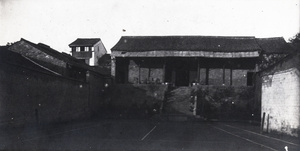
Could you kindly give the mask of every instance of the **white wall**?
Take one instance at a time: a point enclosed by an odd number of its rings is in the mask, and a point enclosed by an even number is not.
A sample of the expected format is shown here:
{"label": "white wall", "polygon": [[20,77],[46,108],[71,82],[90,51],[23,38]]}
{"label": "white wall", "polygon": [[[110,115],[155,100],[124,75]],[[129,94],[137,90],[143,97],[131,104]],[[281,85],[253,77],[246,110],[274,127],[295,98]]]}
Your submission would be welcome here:
{"label": "white wall", "polygon": [[99,41],[98,43],[94,45],[94,51],[92,59],[94,60],[92,60],[93,62],[93,66],[96,65],[94,66],[98,65],[98,59],[102,57],[103,55],[107,53],[107,52],[102,42],[103,41]]}
{"label": "white wall", "polygon": [[264,131],[266,131],[268,126],[268,131],[275,131],[285,133],[290,135],[297,136],[297,131],[299,131],[300,125],[299,127],[300,121],[300,111],[299,82],[300,82],[298,69],[294,68],[278,72],[273,75],[268,75],[263,77],[262,82],[262,109],[261,114],[266,113],[264,125]]}

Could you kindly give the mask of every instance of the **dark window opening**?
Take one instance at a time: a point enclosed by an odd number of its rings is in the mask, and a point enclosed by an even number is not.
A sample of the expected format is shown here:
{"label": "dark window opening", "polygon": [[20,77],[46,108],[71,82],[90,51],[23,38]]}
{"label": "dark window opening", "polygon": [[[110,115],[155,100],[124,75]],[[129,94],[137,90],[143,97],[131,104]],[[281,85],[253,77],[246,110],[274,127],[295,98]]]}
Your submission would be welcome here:
{"label": "dark window opening", "polygon": [[81,51],[85,51],[85,47],[80,47],[80,51],[83,52]]}

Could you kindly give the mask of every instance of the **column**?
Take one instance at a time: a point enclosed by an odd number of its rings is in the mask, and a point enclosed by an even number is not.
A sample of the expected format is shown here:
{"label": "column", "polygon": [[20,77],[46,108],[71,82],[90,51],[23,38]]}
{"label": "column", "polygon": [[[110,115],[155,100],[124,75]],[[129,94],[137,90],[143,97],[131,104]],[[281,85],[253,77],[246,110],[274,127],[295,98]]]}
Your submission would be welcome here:
{"label": "column", "polygon": [[197,81],[199,85],[200,83],[200,61],[198,57],[197,59],[198,62],[197,67]]}
{"label": "column", "polygon": [[163,58],[163,72],[162,79],[162,83],[165,83],[165,74],[166,70],[165,72],[166,68],[166,58]]}
{"label": "column", "polygon": [[206,68],[206,85],[209,85],[209,68]]}

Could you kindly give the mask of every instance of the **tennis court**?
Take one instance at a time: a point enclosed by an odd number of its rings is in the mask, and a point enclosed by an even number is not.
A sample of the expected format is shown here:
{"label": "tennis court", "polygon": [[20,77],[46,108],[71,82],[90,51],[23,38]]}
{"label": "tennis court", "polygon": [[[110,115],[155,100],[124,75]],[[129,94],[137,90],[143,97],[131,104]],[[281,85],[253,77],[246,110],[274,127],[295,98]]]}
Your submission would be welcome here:
{"label": "tennis court", "polygon": [[252,125],[247,123],[200,122],[192,121],[180,122],[161,121],[149,120],[123,119],[102,119],[100,120],[95,120],[56,125],[54,126],[46,126],[42,128],[26,127],[19,129],[1,130],[1,139],[0,150],[63,150],[228,150],[232,151],[239,150],[274,150],[280,150],[285,151],[286,146],[289,151],[300,150],[300,143],[298,139],[291,137],[277,135],[273,136],[259,133],[259,126]]}

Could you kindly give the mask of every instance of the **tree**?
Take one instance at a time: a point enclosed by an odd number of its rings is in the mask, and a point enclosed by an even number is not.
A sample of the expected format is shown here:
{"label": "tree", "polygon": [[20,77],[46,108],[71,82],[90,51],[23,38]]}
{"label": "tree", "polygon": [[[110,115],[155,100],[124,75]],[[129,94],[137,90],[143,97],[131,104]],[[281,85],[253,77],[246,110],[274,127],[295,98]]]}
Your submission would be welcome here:
{"label": "tree", "polygon": [[292,45],[297,51],[300,51],[300,32],[296,34],[293,38],[289,39],[289,41]]}
{"label": "tree", "polygon": [[293,43],[300,43],[300,32],[298,33],[294,36],[294,37],[289,39],[290,42]]}

